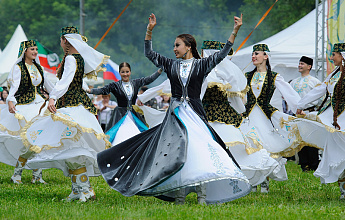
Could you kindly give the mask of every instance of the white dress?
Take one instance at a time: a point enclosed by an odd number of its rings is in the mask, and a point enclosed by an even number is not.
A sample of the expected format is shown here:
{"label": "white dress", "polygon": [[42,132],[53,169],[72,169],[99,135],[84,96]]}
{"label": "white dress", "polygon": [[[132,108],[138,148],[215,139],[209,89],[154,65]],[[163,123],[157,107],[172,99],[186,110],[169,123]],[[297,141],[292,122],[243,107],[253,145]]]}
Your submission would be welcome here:
{"label": "white dress", "polygon": [[[1,109],[0,116],[0,161],[9,165],[15,166],[20,155],[27,153],[28,149],[24,146],[20,137],[20,134],[25,125],[34,117],[38,115],[41,107],[44,103],[44,99],[37,93],[36,94],[35,100],[28,104],[20,105],[16,105],[17,101],[15,95],[18,90],[20,84],[21,78],[21,71],[19,65],[14,65],[9,75],[8,79],[8,83],[10,87],[9,93],[8,97],[6,101],[11,101],[15,106],[16,110],[15,114],[10,113],[8,109],[8,105],[4,105]],[[42,79],[41,75],[34,64],[30,65],[26,64],[33,85],[37,86],[41,83]],[[44,86],[49,93],[52,89],[53,85],[46,77],[44,80]],[[45,111],[46,107],[41,110],[41,115]]]}
{"label": "white dress", "polygon": [[[261,149],[265,149],[271,156],[275,158],[279,164],[280,168],[275,171],[278,171],[269,177],[276,180],[286,180],[287,176],[285,166],[286,159],[281,156],[294,155],[295,151],[299,144],[299,140],[295,138],[298,131],[297,126],[290,126],[284,123],[288,121],[292,116],[286,114],[276,110],[272,115],[270,121],[267,117],[259,105],[256,103],[252,109],[247,119],[242,122],[240,129],[243,132],[251,143],[251,146],[256,146],[256,150]],[[296,112],[297,103],[300,99],[299,96],[287,82],[285,82],[282,76],[278,74],[275,79],[275,86],[283,96],[292,111]],[[265,71],[261,73],[256,72],[253,77],[251,83],[251,88],[255,98],[258,98],[261,93],[262,88],[267,75]]]}
{"label": "white dress", "polygon": [[[97,153],[111,146],[100,126],[95,116],[87,110],[83,105],[78,105],[80,106],[59,108],[55,114],[53,114],[46,110],[43,116],[36,117],[27,125],[25,130],[22,134],[24,144],[37,154],[28,162],[28,166],[32,168],[57,168],[62,170],[65,176],[68,176],[68,169],[76,170],[82,167],[86,167],[88,176],[96,176],[100,174],[97,164],[96,157]],[[68,55],[65,60],[65,68],[61,79],[56,84],[53,90],[50,94],[50,98],[57,100],[65,94],[74,77],[77,67],[76,60],[73,56]]]}
{"label": "white dress", "polygon": [[[297,124],[302,138],[307,145],[319,148],[324,150],[321,161],[317,169],[314,173],[314,176],[320,177],[321,183],[329,183],[336,182],[345,168],[345,113],[338,115],[337,122],[340,126],[341,130],[335,129],[333,125],[333,110],[332,106],[330,106],[319,115],[318,116],[316,111],[306,115],[303,119],[294,120],[291,124]],[[327,90],[331,98],[333,95],[336,83],[338,82],[340,75],[340,71],[333,76],[332,72],[321,85],[316,87],[307,94],[298,104],[298,109],[302,109],[310,103],[325,95]],[[325,107],[329,102],[329,101],[324,104]]]}

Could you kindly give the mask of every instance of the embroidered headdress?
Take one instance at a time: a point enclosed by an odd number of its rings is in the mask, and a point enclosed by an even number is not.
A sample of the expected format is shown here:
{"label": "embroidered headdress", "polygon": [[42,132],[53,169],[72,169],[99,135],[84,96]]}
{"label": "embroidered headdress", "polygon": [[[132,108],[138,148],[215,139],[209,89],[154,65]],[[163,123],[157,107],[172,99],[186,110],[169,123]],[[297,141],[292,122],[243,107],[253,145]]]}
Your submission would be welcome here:
{"label": "embroidered headdress", "polygon": [[267,45],[265,44],[257,44],[253,46],[253,52],[258,51],[270,52],[270,51]]}
{"label": "embroidered headdress", "polygon": [[[207,49],[212,50],[221,50],[224,46],[226,44],[218,41],[206,40],[202,42],[204,43],[203,44],[201,49],[203,50]],[[232,56],[234,52],[233,49],[232,47],[228,55]]]}
{"label": "embroidered headdress", "polygon": [[21,42],[18,55],[18,58],[22,56],[25,52],[25,51],[27,48],[37,46],[36,44],[36,40],[27,40],[29,41],[25,41]]}

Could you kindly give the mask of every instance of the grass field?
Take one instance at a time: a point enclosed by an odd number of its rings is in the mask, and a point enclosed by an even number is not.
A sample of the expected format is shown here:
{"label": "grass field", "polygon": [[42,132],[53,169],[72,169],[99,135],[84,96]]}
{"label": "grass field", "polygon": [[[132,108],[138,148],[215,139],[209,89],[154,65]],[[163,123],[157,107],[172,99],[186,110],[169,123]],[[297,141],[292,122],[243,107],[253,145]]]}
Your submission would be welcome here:
{"label": "grass field", "polygon": [[339,200],[340,193],[337,183],[321,185],[319,180],[313,176],[311,172],[305,174],[294,162],[288,162],[287,169],[289,180],[281,182],[270,181],[270,192],[264,195],[259,192],[252,192],[247,196],[225,204],[204,206],[197,204],[196,194],[188,195],[185,205],[179,206],[150,197],[125,197],[108,187],[102,177],[91,178],[91,183],[96,193],[97,199],[85,203],[60,201],[70,193],[70,179],[62,175],[61,171],[54,169],[45,170],[43,174],[44,178],[49,184],[45,185],[30,184],[31,176],[31,171],[24,170],[22,178],[23,185],[15,185],[10,182],[10,178],[13,172],[13,167],[0,163],[0,219],[7,219],[345,219],[345,202]]}

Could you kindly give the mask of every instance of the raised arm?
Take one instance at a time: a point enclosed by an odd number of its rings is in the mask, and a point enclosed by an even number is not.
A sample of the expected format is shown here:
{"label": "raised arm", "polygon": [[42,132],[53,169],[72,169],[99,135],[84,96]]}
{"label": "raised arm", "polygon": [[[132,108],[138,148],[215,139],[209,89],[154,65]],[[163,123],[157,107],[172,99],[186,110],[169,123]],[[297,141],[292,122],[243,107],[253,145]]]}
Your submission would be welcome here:
{"label": "raised arm", "polygon": [[233,44],[237,35],[238,32],[243,23],[242,22],[243,14],[241,14],[241,17],[238,17],[234,16],[234,27],[232,33],[231,32],[229,39],[227,40]]}
{"label": "raised arm", "polygon": [[149,76],[140,78],[141,79],[137,79],[140,81],[139,85],[140,83],[140,87],[146,85],[150,84],[151,83],[157,79],[160,75],[162,73],[162,69],[158,69],[158,70]]}

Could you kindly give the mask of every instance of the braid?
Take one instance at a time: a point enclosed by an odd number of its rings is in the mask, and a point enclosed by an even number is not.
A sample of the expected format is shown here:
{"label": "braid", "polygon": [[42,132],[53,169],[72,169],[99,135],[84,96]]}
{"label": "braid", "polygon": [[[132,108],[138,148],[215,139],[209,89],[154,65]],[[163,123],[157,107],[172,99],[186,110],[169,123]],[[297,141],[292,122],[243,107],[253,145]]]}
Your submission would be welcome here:
{"label": "braid", "polygon": [[333,127],[334,125],[336,129],[338,127],[340,131],[340,127],[338,123],[337,122],[338,111],[340,100],[342,95],[341,86],[342,88],[342,83],[345,73],[345,69],[344,65],[341,66],[343,67],[340,78],[337,84],[336,93],[337,93],[336,96],[337,99],[333,114]]}
{"label": "braid", "polygon": [[183,34],[179,35],[175,38],[180,38],[184,42],[186,46],[190,46],[191,47],[191,51],[194,58],[197,59],[201,59],[201,57],[197,50],[197,44],[195,39],[192,35],[188,34]]}
{"label": "braid", "polygon": [[33,62],[36,67],[42,75],[42,81],[40,87],[40,88],[42,91],[43,92],[49,95],[48,91],[44,88],[44,73],[40,71],[40,70],[44,71],[43,70],[35,60],[33,60]]}
{"label": "braid", "polygon": [[[267,68],[268,80],[268,88],[271,88],[271,80],[272,74],[271,67],[269,61],[269,59],[267,59],[266,64]],[[266,101],[265,105],[268,106],[270,102],[268,93],[266,97]]]}
{"label": "braid", "polygon": [[197,50],[196,46],[197,45],[192,43],[192,47],[191,48],[193,57],[196,59],[201,59],[201,57]]}
{"label": "braid", "polygon": [[60,66],[58,70],[57,71],[57,76],[60,80],[61,78],[63,73],[65,61],[65,59],[69,52],[70,46],[70,45],[68,42],[66,45],[66,48],[64,56],[60,64]]}

